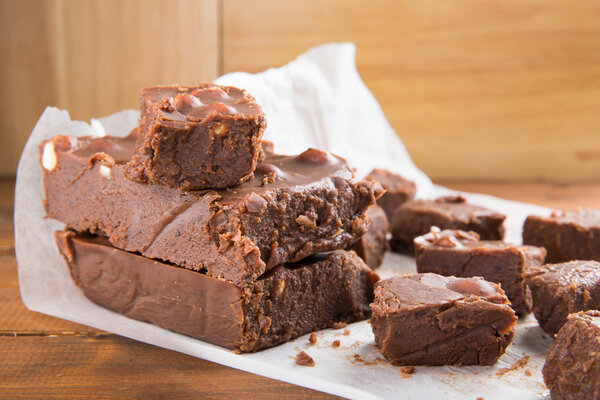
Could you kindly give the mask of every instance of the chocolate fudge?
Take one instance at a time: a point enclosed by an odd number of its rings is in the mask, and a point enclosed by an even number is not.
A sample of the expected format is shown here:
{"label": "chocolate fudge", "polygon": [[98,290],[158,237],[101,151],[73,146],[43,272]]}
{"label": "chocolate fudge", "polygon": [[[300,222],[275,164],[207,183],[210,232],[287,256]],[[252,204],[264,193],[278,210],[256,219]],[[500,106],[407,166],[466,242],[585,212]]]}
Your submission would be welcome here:
{"label": "chocolate fudge", "polygon": [[410,201],[397,208],[390,223],[392,236],[391,245],[393,251],[412,254],[414,250],[413,240],[418,236],[428,233],[433,225],[443,229],[457,229],[477,232],[483,240],[502,240],[504,236],[504,229],[503,222],[506,216],[484,207],[468,204],[463,196],[440,197],[435,200],[416,200]]}
{"label": "chocolate fudge", "polygon": [[140,133],[136,152],[126,166],[125,171],[127,177],[142,182],[150,182],[187,190],[228,188],[251,179],[259,157],[261,137],[265,128],[265,116],[253,97],[239,88],[202,83],[197,87],[160,86],[143,89],[140,96],[141,117],[139,125]]}
{"label": "chocolate fudge", "polygon": [[533,246],[518,246],[499,241],[491,241],[481,240],[477,233],[458,230],[440,230],[434,226],[429,234],[418,237],[414,240],[417,271],[421,273],[431,272],[446,276],[469,277],[480,276],[490,282],[499,283],[510,301],[517,314],[525,314],[531,312],[531,295],[526,283],[527,274],[531,266],[540,266],[544,264],[545,249]]}
{"label": "chocolate fudge", "polygon": [[550,390],[551,398],[565,400],[600,399],[600,312],[594,310],[569,315],[567,321],[557,334],[553,347],[550,351],[542,370],[545,383]]}
{"label": "chocolate fudge", "polygon": [[550,217],[530,216],[526,219],[523,229],[523,243],[545,247],[547,251],[547,261],[554,263],[564,262],[574,260],[595,260],[600,261],[600,210],[580,210],[569,212],[553,212]]}
{"label": "chocolate fudge", "polygon": [[208,276],[202,273],[144,257],[115,248],[105,238],[71,232],[55,232],[58,247],[67,263],[74,281],[91,301],[131,318],[147,322],[227,348],[250,352],[274,346],[310,332],[331,327],[337,321],[353,322],[367,318],[370,313],[369,304],[373,298],[373,283],[379,279],[354,253],[341,250],[309,257],[297,263],[277,266],[254,282],[243,287]]}
{"label": "chocolate fudge", "polygon": [[371,179],[379,182],[386,191],[387,192],[377,200],[377,204],[385,210],[388,220],[391,220],[397,207],[414,198],[416,193],[416,187],[415,183],[398,174],[396,174],[384,169],[374,169],[369,173],[365,179]]}
{"label": "chocolate fudge", "polygon": [[379,267],[383,260],[385,253],[389,248],[388,236],[389,230],[389,226],[385,211],[380,207],[375,205],[368,208],[366,212],[367,220],[367,232],[356,242],[348,249],[355,251],[364,261],[367,265],[373,269]]}
{"label": "chocolate fudge", "polygon": [[592,261],[571,261],[566,263],[548,264],[541,267],[532,267],[526,282],[531,290],[533,301],[533,312],[542,329],[551,334],[556,334],[566,321],[568,315],[575,312],[600,309],[600,262]]}
{"label": "chocolate fudge", "polygon": [[297,156],[266,155],[265,161],[257,166],[254,178],[233,189],[185,192],[162,185],[144,184],[127,179],[124,174],[124,165],[131,157],[137,137],[131,135],[127,137],[80,138],[57,136],[41,144],[40,151],[44,173],[45,207],[48,217],[56,219],[77,231],[88,231],[106,236],[115,247],[204,272],[210,276],[237,283],[250,282],[279,264],[298,261],[314,253],[346,248],[366,232],[366,210],[382,192],[381,186],[373,181],[356,181],[350,168],[344,159],[320,150],[310,149]]}
{"label": "chocolate fudge", "polygon": [[471,278],[446,277],[430,273],[399,276],[380,281],[375,286],[375,299],[371,306],[372,313],[371,322],[376,344],[384,356],[392,363],[398,365],[492,365],[502,355],[512,339],[517,318],[501,288],[496,284],[490,283],[479,277]]}

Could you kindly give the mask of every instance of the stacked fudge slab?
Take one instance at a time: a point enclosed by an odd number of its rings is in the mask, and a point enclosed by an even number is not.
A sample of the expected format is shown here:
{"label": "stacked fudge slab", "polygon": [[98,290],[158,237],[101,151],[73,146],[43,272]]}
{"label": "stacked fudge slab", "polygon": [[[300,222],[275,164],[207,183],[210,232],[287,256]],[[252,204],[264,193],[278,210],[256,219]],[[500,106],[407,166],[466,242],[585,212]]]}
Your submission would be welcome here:
{"label": "stacked fudge slab", "polygon": [[[71,269],[72,276],[90,299],[124,314],[233,349],[252,351],[277,344],[313,330],[326,328],[338,321],[350,322],[368,317],[373,283],[378,279],[355,253],[335,250],[348,247],[366,232],[366,211],[381,193],[381,186],[371,181],[356,181],[345,160],[320,150],[310,149],[297,156],[282,156],[263,151],[264,158],[241,184],[230,188],[189,191],[190,174],[179,168],[167,171],[172,165],[151,161],[159,152],[150,152],[142,170],[150,182],[129,178],[134,158],[142,153],[146,143],[170,142],[165,136],[182,134],[180,128],[152,130],[154,138],[149,139],[149,127],[159,119],[145,113],[163,114],[165,103],[175,102],[182,89],[161,87],[162,100],[146,110],[142,94],[142,116],[138,130],[127,137],[80,138],[57,136],[41,144],[40,153],[44,173],[45,205],[48,216],[65,223],[71,232],[57,234],[57,242]],[[208,121],[223,120],[220,100],[207,105],[205,97],[199,97],[203,105],[178,109],[179,114],[191,113],[191,131]],[[228,160],[229,145],[214,148],[211,160]],[[171,151],[180,157],[177,166],[194,163],[178,152],[178,145],[169,144],[160,151]],[[233,129],[219,135],[261,135],[262,131]],[[152,176],[179,176],[170,182],[174,185],[152,183]],[[236,121],[255,120],[256,114],[239,112]],[[185,88],[185,94],[194,95],[190,88]],[[214,110],[198,111],[199,106]],[[196,122],[197,114],[206,117]]]}
{"label": "stacked fudge slab", "polygon": [[523,229],[523,243],[546,247],[547,253],[548,262],[556,263],[574,260],[595,260],[600,261],[600,210],[579,210],[569,212],[561,211],[552,213],[550,217],[530,216],[526,219]]}
{"label": "stacked fudge slab", "polygon": [[429,232],[432,226],[436,226],[442,229],[458,229],[466,231],[476,231],[483,240],[502,240],[504,236],[504,228],[503,223],[506,216],[486,208],[470,204],[461,196],[442,197],[434,200],[413,200],[405,203],[396,209],[390,223],[392,236],[391,247],[395,251],[412,254],[414,250],[414,239]]}
{"label": "stacked fudge slab", "polygon": [[496,284],[490,283],[481,278],[466,278],[446,277],[430,273],[392,277],[377,283],[375,289],[375,300],[371,305],[372,311],[371,322],[376,344],[384,356],[393,364],[423,365],[469,365],[473,364],[491,365],[502,355],[512,339],[517,318],[501,288]]}
{"label": "stacked fudge slab", "polygon": [[418,237],[414,240],[417,269],[419,273],[430,272],[448,276],[467,277],[480,276],[487,280],[501,285],[517,314],[526,314],[531,312],[531,293],[525,281],[531,267],[544,265],[545,249],[533,246],[518,246],[499,241],[480,240],[480,236],[475,232],[467,232],[459,230],[444,230],[434,227],[429,234]]}

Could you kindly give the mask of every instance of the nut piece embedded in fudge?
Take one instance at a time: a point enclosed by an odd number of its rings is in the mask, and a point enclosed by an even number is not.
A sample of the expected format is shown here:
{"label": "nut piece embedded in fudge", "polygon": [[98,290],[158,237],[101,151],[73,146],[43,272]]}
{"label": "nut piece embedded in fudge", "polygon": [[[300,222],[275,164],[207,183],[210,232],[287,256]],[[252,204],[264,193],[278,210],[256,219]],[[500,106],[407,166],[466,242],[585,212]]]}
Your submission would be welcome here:
{"label": "nut piece embedded in fudge", "polygon": [[568,314],[582,311],[600,309],[600,262],[592,261],[573,261],[559,264],[549,264],[539,267],[531,267],[527,282],[532,294],[534,315],[542,329],[551,334],[556,334],[566,321]]}
{"label": "nut piece embedded in fudge", "polygon": [[398,174],[396,174],[384,169],[374,169],[367,175],[365,179],[371,179],[379,182],[386,191],[386,193],[377,200],[377,204],[384,209],[388,220],[392,219],[395,209],[404,203],[413,199],[416,193],[416,187],[415,183]]}
{"label": "nut piece embedded in fudge", "polygon": [[445,277],[437,274],[426,273],[400,276],[380,281],[375,286],[375,299],[371,306],[372,313],[371,323],[377,345],[383,355],[392,363],[398,365],[491,365],[501,356],[512,339],[517,318],[501,288],[496,284],[490,283],[479,277],[468,278]]}
{"label": "nut piece embedded in fudge", "polygon": [[125,169],[127,177],[142,182],[151,182],[185,190],[208,189],[220,189],[235,186],[251,178],[259,157],[261,139],[265,126],[265,116],[253,97],[239,88],[202,83],[196,87],[169,86],[145,88],[141,91],[140,100],[141,115],[139,125],[140,133],[137,150]]}
{"label": "nut piece embedded in fudge", "polygon": [[278,264],[298,261],[311,254],[346,248],[366,232],[365,210],[376,201],[382,190],[377,182],[355,180],[352,169],[344,159],[320,150],[311,149],[297,156],[267,154],[265,160],[258,165],[253,178],[233,189],[185,192],[162,185],[138,183],[125,177],[124,168],[135,147],[135,134],[125,138],[106,137],[100,138],[57,136],[40,145],[40,159],[43,165],[44,153],[51,150],[56,155],[56,165],[50,169],[44,168],[45,209],[49,217],[60,221],[76,231],[88,231],[106,236],[115,247],[197,270],[205,270],[208,275],[237,283],[250,282]]}
{"label": "nut piece embedded in fudge", "polygon": [[389,243],[388,239],[389,227],[388,221],[385,212],[381,207],[375,205],[368,208],[366,212],[367,222],[367,232],[361,238],[347,249],[354,250],[358,256],[362,258],[369,267],[373,269],[379,267],[383,260],[386,251],[389,250]]}
{"label": "nut piece embedded in fudge", "polygon": [[545,247],[547,251],[547,261],[553,263],[564,262],[574,260],[595,260],[600,261],[600,210],[592,210],[588,209],[568,212],[553,212],[550,217],[530,216],[526,219],[523,229],[523,243]]}
{"label": "nut piece embedded in fudge", "polygon": [[414,250],[413,240],[418,236],[428,233],[433,225],[443,229],[457,229],[477,232],[483,240],[502,240],[504,236],[504,228],[503,223],[506,216],[484,207],[468,204],[463,196],[440,197],[435,200],[416,200],[410,201],[397,208],[390,223],[392,236],[391,245],[393,251],[412,254]]}
{"label": "nut piece embedded in fudge", "polygon": [[418,273],[431,272],[446,276],[469,277],[480,276],[488,281],[500,284],[511,303],[517,314],[525,314],[531,312],[531,295],[526,283],[526,277],[531,266],[540,266],[544,264],[545,249],[533,246],[518,246],[499,241],[492,241],[480,240],[477,233],[458,230],[440,230],[435,226],[428,234],[418,237],[414,240],[417,269]]}
{"label": "nut piece embedded in fudge", "polygon": [[368,318],[370,314],[369,304],[373,298],[373,285],[379,278],[354,253],[341,250],[309,257],[296,264],[279,265],[257,280],[242,287],[185,268],[151,259],[115,248],[104,238],[65,232],[56,232],[55,236],[59,249],[67,263],[74,281],[91,301],[132,318],[144,321],[224,347],[249,352],[271,347],[310,332],[332,327],[338,321],[352,322]]}
{"label": "nut piece embedded in fudge", "polygon": [[600,312],[594,310],[569,315],[567,321],[557,334],[554,344],[548,355],[542,371],[545,383],[550,390],[551,399],[575,400],[586,399],[600,399]]}

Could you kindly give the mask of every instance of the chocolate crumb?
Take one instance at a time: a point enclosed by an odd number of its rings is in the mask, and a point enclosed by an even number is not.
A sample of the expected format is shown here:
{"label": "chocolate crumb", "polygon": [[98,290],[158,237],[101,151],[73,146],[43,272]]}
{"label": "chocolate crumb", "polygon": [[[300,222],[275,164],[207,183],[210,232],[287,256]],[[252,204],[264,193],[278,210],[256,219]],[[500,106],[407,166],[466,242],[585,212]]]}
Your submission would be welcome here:
{"label": "chocolate crumb", "polygon": [[300,366],[314,367],[315,365],[313,358],[303,351],[301,351],[296,355],[295,360],[296,364]]}
{"label": "chocolate crumb", "polygon": [[237,355],[244,353],[239,349],[234,349],[232,352],[235,354],[239,354]]}
{"label": "chocolate crumb", "polygon": [[346,336],[350,335],[350,331],[348,329],[344,329],[344,335]]}
{"label": "chocolate crumb", "polygon": [[341,329],[346,327],[347,325],[347,323],[345,322],[339,321],[341,322],[337,322],[333,323],[332,328],[335,329]]}
{"label": "chocolate crumb", "polygon": [[486,400],[482,397],[479,397],[475,400]]}
{"label": "chocolate crumb", "polygon": [[332,347],[336,348],[339,347],[340,347],[341,343],[340,344],[340,340],[336,340],[332,342]]}
{"label": "chocolate crumb", "polygon": [[528,375],[528,377],[532,375],[533,374],[529,371],[531,370],[525,370],[524,372],[527,377]]}
{"label": "chocolate crumb", "polygon": [[415,367],[413,366],[404,366],[399,370],[403,373],[408,374],[414,374],[415,372]]}
{"label": "chocolate crumb", "polygon": [[496,373],[497,376],[501,376],[509,372],[525,366],[528,362],[530,358],[530,355],[526,355],[521,358],[515,362],[508,368],[503,368],[499,369]]}
{"label": "chocolate crumb", "polygon": [[317,334],[314,332],[313,331],[310,335],[309,340],[310,344],[312,345],[316,344],[317,340]]}

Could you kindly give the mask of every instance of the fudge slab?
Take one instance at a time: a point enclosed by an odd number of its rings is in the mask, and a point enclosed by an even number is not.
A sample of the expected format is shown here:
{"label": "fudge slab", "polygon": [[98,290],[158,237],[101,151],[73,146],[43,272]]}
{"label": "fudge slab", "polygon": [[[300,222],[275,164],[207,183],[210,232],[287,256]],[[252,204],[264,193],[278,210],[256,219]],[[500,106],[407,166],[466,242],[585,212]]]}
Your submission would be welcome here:
{"label": "fudge slab", "polygon": [[106,236],[115,247],[197,270],[205,270],[208,275],[238,283],[252,280],[279,264],[297,261],[311,254],[345,248],[366,232],[366,208],[374,203],[382,189],[376,182],[355,180],[351,169],[343,159],[320,150],[310,149],[298,156],[267,155],[265,161],[257,166],[254,178],[233,189],[186,192],[160,185],[139,183],[126,178],[123,169],[135,146],[135,134],[125,138],[77,138],[66,136],[55,137],[41,144],[41,159],[44,172],[45,206],[48,217],[58,220],[77,231],[88,231]]}
{"label": "fudge slab", "polygon": [[252,96],[238,88],[205,83],[195,87],[173,86],[160,86],[143,89],[140,96],[141,115],[139,125],[140,133],[136,152],[125,168],[127,177],[142,182],[151,182],[185,190],[210,189],[220,189],[235,186],[251,178],[259,157],[261,137],[266,126],[264,114]]}
{"label": "fudge slab", "polygon": [[545,247],[547,251],[547,262],[557,263],[575,260],[595,260],[600,261],[600,210],[592,210],[588,209],[568,212],[553,212],[550,217],[530,216],[525,220],[523,231],[523,243]]}
{"label": "fudge slab", "polygon": [[391,231],[392,235],[391,246],[394,251],[412,254],[414,250],[413,240],[417,237],[428,233],[433,225],[443,229],[457,229],[477,232],[483,240],[502,240],[504,236],[504,228],[503,223],[506,216],[484,207],[468,204],[463,196],[451,196],[443,197],[433,200],[415,200],[407,202],[397,208],[391,221]]}
{"label": "fudge slab", "polygon": [[400,276],[380,281],[375,286],[375,299],[371,306],[371,323],[377,345],[383,355],[391,362],[398,365],[492,365],[501,356],[512,339],[517,318],[501,288],[496,284],[490,283],[479,277],[467,278],[446,277],[436,274],[426,273]]}
{"label": "fudge slab", "polygon": [[541,267],[531,267],[527,282],[532,294],[534,315],[542,329],[551,334],[556,334],[566,321],[568,314],[583,311],[600,309],[600,262],[592,261],[573,261],[559,264],[547,264]]}
{"label": "fudge slab", "polygon": [[383,260],[385,253],[389,248],[388,234],[389,232],[389,224],[385,212],[381,207],[375,205],[368,208],[366,212],[367,220],[367,232],[356,242],[348,249],[355,251],[364,261],[367,265],[373,269],[379,267]]}
{"label": "fudge slab", "polygon": [[558,332],[553,346],[548,355],[542,371],[545,383],[550,390],[551,398],[557,400],[600,399],[600,311],[588,311],[569,315],[566,324]]}
{"label": "fudge slab", "polygon": [[416,187],[415,183],[398,174],[396,174],[384,169],[374,169],[369,173],[365,179],[371,179],[379,182],[386,191],[377,201],[377,204],[384,209],[388,220],[392,218],[396,208],[408,201],[414,199],[416,192]]}
{"label": "fudge slab", "polygon": [[431,232],[414,240],[417,269],[418,273],[431,272],[446,276],[469,277],[480,276],[488,281],[500,284],[511,303],[517,314],[526,314],[531,312],[531,305],[532,301],[530,291],[526,283],[526,279],[530,266],[540,266],[544,264],[545,252],[543,248],[532,246],[518,246],[499,241],[482,241],[477,233],[458,230],[445,230],[441,231],[437,228],[432,228]]}
{"label": "fudge slab", "polygon": [[370,312],[369,305],[373,298],[373,283],[379,279],[354,253],[340,250],[327,254],[312,256],[298,263],[278,266],[254,282],[242,288],[235,285],[192,270],[161,262],[115,248],[104,238],[78,234],[71,232],[55,232],[58,247],[67,263],[74,281],[91,301],[131,318],[147,322],[227,348],[250,352],[274,346],[310,332],[331,327],[336,321],[352,322],[368,318]]}

